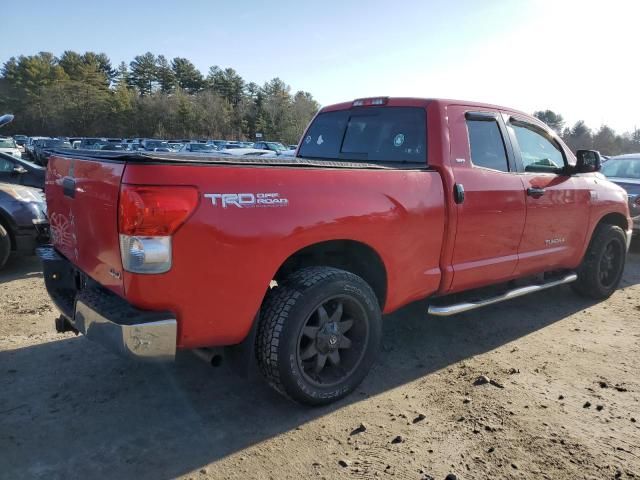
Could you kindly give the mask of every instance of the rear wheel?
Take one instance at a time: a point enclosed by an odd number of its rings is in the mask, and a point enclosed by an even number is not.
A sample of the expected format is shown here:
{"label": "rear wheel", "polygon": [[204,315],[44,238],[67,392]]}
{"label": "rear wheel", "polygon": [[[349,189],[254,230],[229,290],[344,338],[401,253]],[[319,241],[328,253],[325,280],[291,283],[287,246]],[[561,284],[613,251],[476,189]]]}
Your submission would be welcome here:
{"label": "rear wheel", "polygon": [[9,257],[11,250],[11,241],[8,233],[6,229],[0,224],[0,269],[4,268]]}
{"label": "rear wheel", "polygon": [[623,230],[618,226],[606,224],[601,224],[596,229],[584,259],[578,271],[578,279],[573,285],[574,290],[583,296],[600,300],[608,298],[617,288],[621,280],[626,259],[626,236]]}
{"label": "rear wheel", "polygon": [[375,359],[381,336],[381,313],[376,297],[369,285],[359,277],[346,271],[328,267],[309,267],[294,273],[282,285],[270,291],[263,305],[256,344],[258,364],[267,381],[278,391],[299,402],[314,405],[330,403],[352,392],[365,377]]}

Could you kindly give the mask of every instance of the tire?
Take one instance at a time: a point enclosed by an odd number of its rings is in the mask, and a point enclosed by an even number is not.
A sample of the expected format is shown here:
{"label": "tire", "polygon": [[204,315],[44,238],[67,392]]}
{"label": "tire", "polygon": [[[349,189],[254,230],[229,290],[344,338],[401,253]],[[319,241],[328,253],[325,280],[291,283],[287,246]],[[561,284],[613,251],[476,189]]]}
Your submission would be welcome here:
{"label": "tire", "polygon": [[6,229],[0,224],[0,270],[5,266],[9,257],[11,250],[11,241],[8,233]]}
{"label": "tire", "polygon": [[310,405],[322,405],[331,403],[351,393],[361,382],[367,374],[375,360],[380,345],[382,322],[378,301],[371,287],[361,278],[349,272],[329,267],[308,267],[295,272],[280,285],[269,292],[262,306],[256,341],[256,355],[259,368],[270,385],[276,390],[295,401]]}
{"label": "tire", "polygon": [[572,284],[573,289],[582,296],[593,299],[602,300],[610,297],[617,288],[621,280],[626,259],[626,236],[623,230],[618,226],[606,224],[600,224],[596,228],[584,259],[578,270],[578,280]]}

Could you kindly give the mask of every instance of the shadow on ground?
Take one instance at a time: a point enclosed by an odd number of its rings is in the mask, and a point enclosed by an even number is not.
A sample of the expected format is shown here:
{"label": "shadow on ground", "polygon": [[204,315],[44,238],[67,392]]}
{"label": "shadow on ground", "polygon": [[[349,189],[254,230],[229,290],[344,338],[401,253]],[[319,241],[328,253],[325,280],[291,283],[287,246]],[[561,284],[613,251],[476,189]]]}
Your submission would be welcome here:
{"label": "shadow on ground", "polygon": [[30,256],[12,255],[5,266],[0,272],[0,284],[1,284],[15,280],[27,278],[42,278],[42,267],[41,262],[36,256]]}
{"label": "shadow on ground", "polygon": [[[248,381],[236,377],[224,368],[213,369],[187,352],[182,354],[174,366],[161,368],[126,362],[81,337],[67,337],[63,340],[0,352],[0,460],[4,478],[133,478],[166,479],[190,472],[228,455],[278,435],[354,402],[358,402],[420,378],[456,362],[493,349],[550,325],[590,306],[588,302],[572,294],[567,286],[446,319],[425,316],[425,303],[415,303],[386,318],[384,334],[384,347],[376,366],[355,394],[329,407],[310,409],[293,404],[279,396],[261,381]],[[628,285],[640,282],[640,256],[633,254],[624,281]]]}

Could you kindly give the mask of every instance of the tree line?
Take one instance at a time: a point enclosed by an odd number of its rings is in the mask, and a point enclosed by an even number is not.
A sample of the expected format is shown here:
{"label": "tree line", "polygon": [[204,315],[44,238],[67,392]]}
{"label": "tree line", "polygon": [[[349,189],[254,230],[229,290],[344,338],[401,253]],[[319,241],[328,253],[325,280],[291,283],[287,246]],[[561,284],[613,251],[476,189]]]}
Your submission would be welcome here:
{"label": "tree line", "polygon": [[534,116],[545,123],[559,134],[563,140],[574,152],[579,149],[590,149],[597,150],[604,155],[615,155],[640,152],[640,129],[636,128],[633,131],[622,134],[618,134],[610,127],[606,125],[602,125],[599,129],[595,130],[590,129],[582,120],[577,121],[573,126],[565,126],[563,116],[551,110],[535,111]]}
{"label": "tree line", "polygon": [[4,63],[0,73],[0,113],[13,113],[16,117],[13,123],[3,128],[3,134],[21,133],[29,135],[69,136],[132,137],[254,139],[257,132],[262,133],[265,139],[296,143],[319,106],[310,93],[302,91],[293,92],[281,79],[275,78],[261,85],[245,81],[234,69],[212,66],[204,76],[188,58],[178,57],[171,59],[148,52],[115,66],[105,53],[66,51],[58,57],[45,51],[34,55],[13,57]]}

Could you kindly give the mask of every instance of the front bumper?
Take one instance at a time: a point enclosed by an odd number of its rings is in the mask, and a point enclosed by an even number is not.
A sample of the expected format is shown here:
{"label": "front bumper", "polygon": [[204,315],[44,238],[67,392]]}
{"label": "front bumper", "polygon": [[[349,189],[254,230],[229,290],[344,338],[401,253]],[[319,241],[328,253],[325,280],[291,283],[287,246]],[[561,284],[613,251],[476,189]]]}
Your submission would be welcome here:
{"label": "front bumper", "polygon": [[32,255],[38,246],[48,242],[50,238],[49,225],[48,221],[46,219],[40,220],[35,220],[34,218],[32,226],[26,226],[18,227],[15,232],[16,251],[23,254]]}
{"label": "front bumper", "polygon": [[78,269],[50,245],[38,248],[37,252],[43,262],[43,272],[47,289],[52,299],[71,328],[82,333],[90,339],[123,356],[148,361],[169,361],[175,358],[177,338],[177,322],[174,314],[166,311],[149,311],[136,308],[120,297],[100,285]]}

